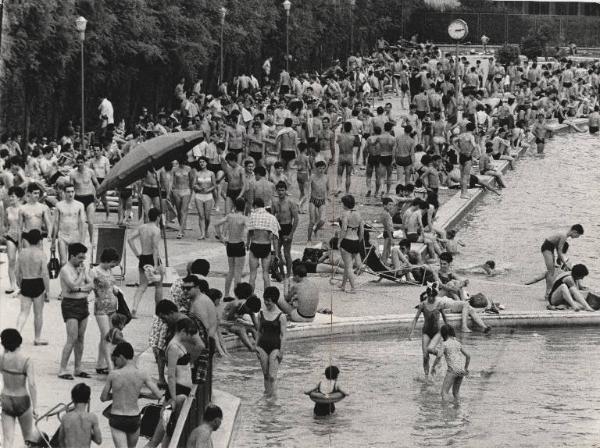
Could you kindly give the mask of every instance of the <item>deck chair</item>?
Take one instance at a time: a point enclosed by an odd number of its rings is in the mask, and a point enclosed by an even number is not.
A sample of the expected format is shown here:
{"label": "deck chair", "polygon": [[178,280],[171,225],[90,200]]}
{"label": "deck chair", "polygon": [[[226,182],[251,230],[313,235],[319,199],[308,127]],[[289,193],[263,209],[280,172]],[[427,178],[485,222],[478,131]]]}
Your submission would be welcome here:
{"label": "deck chair", "polygon": [[119,255],[119,260],[118,264],[120,269],[120,274],[114,277],[121,283],[124,281],[126,273],[126,227],[116,226],[110,226],[97,226],[98,231],[97,242],[94,265],[98,265],[100,262],[100,257],[105,248],[114,248]]}
{"label": "deck chair", "polygon": [[384,279],[400,284],[414,284],[412,283],[397,277],[397,274],[402,274],[406,273],[406,269],[395,270],[388,267],[383,263],[377,254],[373,245],[364,245],[361,249],[361,255],[362,261],[361,272],[365,272],[368,274],[378,276],[378,279],[374,281],[378,282]]}

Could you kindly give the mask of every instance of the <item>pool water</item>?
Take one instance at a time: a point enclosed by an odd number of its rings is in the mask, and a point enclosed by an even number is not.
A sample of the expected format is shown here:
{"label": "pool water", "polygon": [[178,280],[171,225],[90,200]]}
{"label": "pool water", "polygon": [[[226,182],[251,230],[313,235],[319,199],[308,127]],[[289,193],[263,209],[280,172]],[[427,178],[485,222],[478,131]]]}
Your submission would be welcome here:
{"label": "pool water", "polygon": [[502,280],[516,282],[522,282],[545,270],[540,248],[544,238],[557,231],[567,230],[572,224],[579,223],[583,225],[585,233],[581,238],[569,241],[570,246],[568,255],[572,263],[584,263],[591,272],[585,283],[600,286],[600,274],[597,249],[600,243],[600,208],[597,201],[597,194],[600,184],[600,174],[599,139],[588,134],[567,134],[555,136],[546,146],[544,157],[529,155],[517,163],[516,171],[507,175],[508,188],[499,196],[488,193],[462,224],[457,237],[467,244],[462,250],[457,265],[466,266],[482,263],[487,259],[494,259],[500,268],[510,268]]}
{"label": "pool water", "polygon": [[[600,384],[594,380],[600,366],[600,333],[594,328],[559,329],[552,328],[498,333],[488,336],[473,334],[459,336],[472,358],[469,377],[463,381],[460,402],[443,404],[439,395],[445,367],[443,360],[440,372],[431,384],[424,383],[422,378],[420,333],[408,341],[405,329],[395,335],[338,339],[332,344],[327,340],[294,342],[285,353],[279,374],[279,397],[269,400],[263,398],[262,374],[257,357],[248,352],[236,353],[233,360],[219,362],[214,378],[220,388],[242,398],[241,417],[233,446],[240,447],[433,447],[441,446],[479,447],[541,447],[556,446],[589,447],[600,442]],[[323,419],[315,418],[312,413],[313,404],[302,391],[312,388],[330,361],[330,353],[334,364],[341,369],[340,384],[351,395],[337,405],[336,415]]]}

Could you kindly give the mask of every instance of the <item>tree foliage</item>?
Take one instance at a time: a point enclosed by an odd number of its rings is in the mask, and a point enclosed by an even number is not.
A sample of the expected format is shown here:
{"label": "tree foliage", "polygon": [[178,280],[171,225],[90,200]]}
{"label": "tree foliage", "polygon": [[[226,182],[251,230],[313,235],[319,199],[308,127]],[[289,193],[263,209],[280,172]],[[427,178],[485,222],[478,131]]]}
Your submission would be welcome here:
{"label": "tree foliage", "polygon": [[520,50],[518,46],[514,45],[510,45],[506,44],[496,50],[495,55],[496,60],[501,64],[504,65],[517,63],[519,62]]}
{"label": "tree foliage", "polygon": [[[7,129],[58,136],[68,121],[80,122],[80,43],[75,26],[75,18],[81,14],[88,20],[84,49],[86,130],[97,125],[98,98],[105,95],[113,102],[117,119],[124,118],[130,123],[143,105],[154,111],[163,106],[172,106],[174,84],[184,76],[189,86],[201,76],[208,88],[215,88],[219,67],[221,25],[219,9],[223,6],[228,10],[223,27],[225,80],[245,71],[258,74],[264,58],[272,55],[275,70],[284,65],[286,18],[281,0],[125,0],[23,0],[4,3],[9,26],[5,30],[4,60],[6,72],[2,91],[3,124]],[[355,10],[351,9],[349,0],[293,0],[289,23],[289,36],[292,71],[325,70],[334,59],[347,57],[350,49],[351,31],[354,35],[355,49],[367,53],[381,35],[391,43],[407,34],[405,29],[411,10],[422,4],[422,0],[357,0]]]}

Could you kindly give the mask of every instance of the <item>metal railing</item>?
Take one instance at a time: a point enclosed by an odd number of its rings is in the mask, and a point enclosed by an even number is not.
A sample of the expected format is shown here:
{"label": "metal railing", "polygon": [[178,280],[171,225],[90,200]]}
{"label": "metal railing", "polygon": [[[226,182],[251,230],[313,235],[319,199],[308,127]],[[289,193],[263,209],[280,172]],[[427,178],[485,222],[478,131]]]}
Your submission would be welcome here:
{"label": "metal railing", "polygon": [[207,378],[205,382],[200,384],[194,385],[190,394],[183,404],[178,417],[176,425],[169,444],[168,448],[186,447],[190,433],[202,422],[204,411],[212,399],[212,391],[213,361],[211,356],[209,359]]}
{"label": "metal railing", "polygon": [[490,37],[490,44],[518,43],[533,30],[538,30],[543,27],[553,30],[556,41],[550,44],[566,44],[572,41],[580,47],[595,47],[600,45],[600,16],[537,15],[494,12],[488,13],[446,12],[415,11],[406,27],[410,34],[417,32],[431,41],[443,43],[452,43],[447,33],[447,26],[452,20],[460,18],[466,21],[469,27],[469,35],[466,39],[479,44],[482,34]]}

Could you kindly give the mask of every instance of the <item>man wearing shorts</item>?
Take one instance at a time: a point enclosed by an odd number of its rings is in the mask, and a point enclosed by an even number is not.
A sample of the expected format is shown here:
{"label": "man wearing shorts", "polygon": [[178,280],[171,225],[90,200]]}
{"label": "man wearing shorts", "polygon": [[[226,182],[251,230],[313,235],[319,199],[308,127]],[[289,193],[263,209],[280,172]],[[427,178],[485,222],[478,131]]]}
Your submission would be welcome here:
{"label": "man wearing shorts", "polygon": [[163,395],[148,372],[138,369],[133,361],[134,353],[133,347],[128,342],[121,342],[115,347],[111,357],[116,368],[109,373],[103,390],[100,397],[103,402],[112,400],[112,405],[110,410],[109,421],[114,447],[119,448],[135,448],[139,438],[139,430],[141,421],[138,400],[142,387],[146,386],[157,399]]}
{"label": "man wearing shorts", "polygon": [[295,203],[290,200],[288,196],[287,184],[281,181],[276,184],[277,200],[273,202],[272,208],[272,212],[279,224],[280,228],[277,249],[277,256],[279,259],[279,265],[280,271],[283,275],[283,270],[284,262],[287,269],[287,276],[291,276],[292,264],[291,248],[293,237],[299,222],[298,207]]}
{"label": "man wearing shorts", "polygon": [[531,129],[532,134],[535,136],[535,141],[537,148],[537,154],[544,154],[545,144],[545,140],[547,136],[548,131],[543,113],[539,113],[537,116],[537,121],[533,125]]}
{"label": "man wearing shorts", "polygon": [[288,166],[297,156],[297,150],[298,134],[292,127],[293,122],[292,118],[285,118],[284,123],[284,127],[277,133],[276,140],[276,147],[280,155],[280,157],[286,171],[288,170]]}
{"label": "man wearing shorts", "polygon": [[394,150],[395,156],[395,160],[397,167],[397,179],[400,183],[400,171],[403,170],[404,177],[404,181],[403,185],[410,183],[414,160],[414,149],[416,144],[414,140],[411,136],[412,128],[410,125],[406,125],[404,129],[404,133],[399,135],[395,139],[395,146]]}
{"label": "man wearing shorts", "polygon": [[[145,266],[149,266],[155,270],[159,267],[161,263],[159,253],[159,248],[161,240],[161,233],[159,225],[160,211],[155,208],[151,208],[148,214],[149,222],[141,225],[134,231],[128,239],[128,243],[135,257],[139,259],[138,267],[139,273],[139,285],[134,295],[133,304],[131,311],[132,317],[136,318],[137,309],[143,295],[151,281],[147,278]],[[162,300],[162,274],[159,270],[158,273],[160,278],[152,283],[155,289],[155,304]],[[139,253],[134,243],[136,239],[140,239],[141,253]]]}
{"label": "man wearing shorts", "polygon": [[342,191],[341,189],[342,179],[345,171],[345,190],[347,195],[349,193],[351,184],[351,177],[353,169],[353,149],[355,145],[355,138],[352,134],[352,123],[348,121],[344,123],[342,133],[339,134],[337,138],[337,142],[339,149],[337,173],[337,192],[338,196]]}
{"label": "man wearing shorts", "polygon": [[[94,172],[98,184],[102,184],[103,180],[107,176],[110,169],[110,163],[108,158],[103,154],[103,150],[99,147],[94,147],[94,157],[90,161],[90,166]],[[106,219],[108,220],[110,217],[110,212],[107,199],[106,194],[103,194],[100,198],[105,209]]]}
{"label": "man wearing shorts", "polygon": [[329,181],[326,173],[327,165],[324,161],[318,161],[315,165],[315,172],[311,175],[310,184],[309,215],[308,238],[308,242],[312,242],[312,234],[314,233],[316,238],[318,232],[325,222],[322,218],[323,211],[329,195]]}
{"label": "man wearing shorts", "polygon": [[[378,169],[380,170],[379,178],[381,182],[385,177],[386,181],[386,194],[389,194],[392,182],[393,164],[396,143],[394,138],[391,134],[394,125],[390,122],[384,124],[384,131],[378,139],[378,142],[380,150],[379,165]],[[381,194],[383,195],[383,190]]]}
{"label": "man wearing shorts", "polygon": [[235,201],[239,198],[243,198],[245,193],[246,187],[245,178],[246,180],[244,168],[237,163],[237,155],[232,152],[229,152],[222,161],[222,169],[226,176],[227,182],[227,191],[225,201],[225,215],[229,214],[230,211],[234,210]]}
{"label": "man wearing shorts", "polygon": [[95,209],[95,203],[96,199],[95,192],[99,185],[94,172],[91,168],[85,166],[85,159],[82,154],[76,157],[77,168],[70,173],[70,180],[75,188],[75,194],[74,199],[82,203],[87,217],[89,240],[93,246],[94,221]]}
{"label": "man wearing shorts", "polygon": [[75,189],[73,185],[69,184],[64,187],[64,199],[58,202],[56,206],[55,221],[52,234],[51,251],[55,251],[56,243],[58,239],[58,249],[61,266],[64,266],[68,260],[68,245],[75,243],[82,243],[85,238],[84,221],[85,211],[82,203],[74,200]]}
{"label": "man wearing shorts", "polygon": [[82,243],[75,243],[68,246],[68,253],[69,259],[66,265],[61,268],[60,275],[61,293],[62,297],[61,306],[62,316],[66,326],[67,338],[62,353],[58,377],[62,379],[73,380],[73,375],[67,372],[67,365],[72,352],[74,352],[74,377],[89,378],[89,374],[81,370],[81,363],[84,346],[84,338],[89,314],[87,297],[93,288],[93,284],[84,265],[86,258],[87,249]]}
{"label": "man wearing shorts", "polygon": [[31,182],[27,187],[27,202],[20,207],[18,218],[19,222],[18,227],[21,231],[18,236],[18,247],[23,247],[22,242],[22,233],[35,229],[39,230],[43,237],[45,236],[44,225],[47,232],[51,230],[50,213],[48,207],[44,204],[40,203],[39,200],[42,195],[41,187],[36,182]]}
{"label": "man wearing shorts", "polygon": [[249,283],[255,288],[258,266],[261,265],[264,284],[264,289],[270,286],[270,266],[272,242],[277,248],[277,241],[280,228],[279,224],[275,216],[266,211],[264,207],[264,203],[262,199],[256,198],[253,205],[254,209],[250,216],[248,227],[248,232],[246,248],[249,252],[249,262],[250,272]]}

